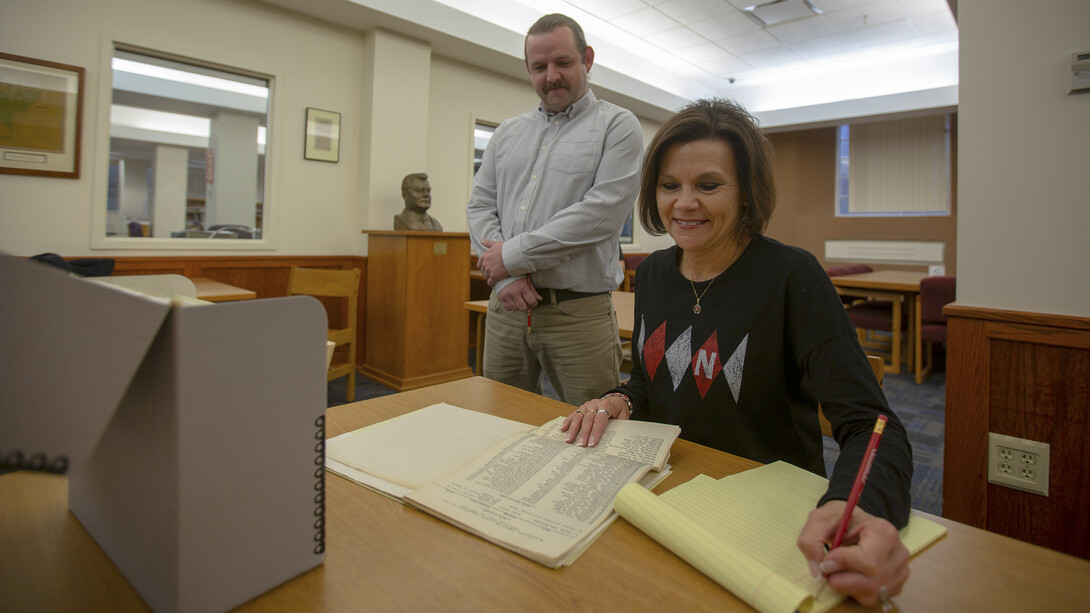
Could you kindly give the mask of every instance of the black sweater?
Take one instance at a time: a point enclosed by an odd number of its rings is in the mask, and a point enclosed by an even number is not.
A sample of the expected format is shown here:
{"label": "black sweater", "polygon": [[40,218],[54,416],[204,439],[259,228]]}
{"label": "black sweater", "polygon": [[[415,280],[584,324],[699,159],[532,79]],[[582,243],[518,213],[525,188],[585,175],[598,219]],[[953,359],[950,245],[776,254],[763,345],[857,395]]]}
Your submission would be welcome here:
{"label": "black sweater", "polygon": [[847,499],[878,414],[886,414],[889,420],[859,505],[873,515],[885,518],[899,528],[906,525],[910,506],[911,448],[901,421],[889,409],[839,297],[817,260],[809,252],[757,235],[734,264],[711,282],[695,283],[695,292],[701,295],[701,314],[694,314],[694,287],[677,270],[681,252],[676,246],[652,254],[637,267],[632,379],[615,390],[627,394],[635,406],[632,418],[680,425],[682,438],[763,463],[782,460],[825,476],[817,408],[820,402],[841,450],[826,494],[818,504],[834,499]]}

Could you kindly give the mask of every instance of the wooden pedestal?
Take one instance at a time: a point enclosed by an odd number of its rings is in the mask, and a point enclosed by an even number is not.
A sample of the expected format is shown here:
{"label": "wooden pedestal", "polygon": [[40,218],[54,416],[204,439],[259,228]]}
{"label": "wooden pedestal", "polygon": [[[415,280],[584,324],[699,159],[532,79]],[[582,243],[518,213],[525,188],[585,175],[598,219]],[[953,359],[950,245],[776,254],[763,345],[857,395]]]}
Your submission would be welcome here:
{"label": "wooden pedestal", "polygon": [[469,298],[470,241],[467,233],[412,231],[364,231],[369,237],[368,249],[365,358],[360,371],[369,378],[399,391],[404,391],[471,376],[473,371],[468,365],[468,314],[463,305]]}

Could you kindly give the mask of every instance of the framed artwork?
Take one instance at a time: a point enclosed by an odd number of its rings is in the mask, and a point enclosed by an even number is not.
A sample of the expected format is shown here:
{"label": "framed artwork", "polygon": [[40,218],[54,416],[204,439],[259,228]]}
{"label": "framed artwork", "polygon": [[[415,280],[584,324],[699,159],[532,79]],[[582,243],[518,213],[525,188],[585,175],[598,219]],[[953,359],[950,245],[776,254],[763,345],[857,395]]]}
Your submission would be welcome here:
{"label": "framed artwork", "polygon": [[306,110],[304,159],[337,163],[339,160],[339,148],[341,113],[334,112],[308,107]]}
{"label": "framed artwork", "polygon": [[0,53],[0,173],[69,178],[79,178],[84,68],[4,53]]}

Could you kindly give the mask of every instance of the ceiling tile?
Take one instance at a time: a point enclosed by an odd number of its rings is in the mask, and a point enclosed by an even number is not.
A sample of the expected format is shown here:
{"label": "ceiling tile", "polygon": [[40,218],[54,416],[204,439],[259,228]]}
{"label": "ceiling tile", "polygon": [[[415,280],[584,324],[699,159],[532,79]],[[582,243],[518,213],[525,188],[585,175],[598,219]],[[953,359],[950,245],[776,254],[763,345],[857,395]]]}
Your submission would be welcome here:
{"label": "ceiling tile", "polygon": [[709,42],[703,37],[695,33],[687,27],[678,27],[646,36],[647,41],[656,46],[667,51],[671,51],[700,44]]}
{"label": "ceiling tile", "polygon": [[917,31],[921,36],[925,36],[944,33],[945,32],[957,32],[957,25],[950,12],[948,11],[940,11],[912,16],[909,21],[915,26]]}
{"label": "ceiling tile", "polygon": [[736,35],[759,30],[761,27],[740,12],[734,12],[721,15],[688,25],[692,30],[712,41]]}
{"label": "ceiling tile", "polygon": [[819,58],[849,53],[858,47],[851,39],[843,35],[834,35],[809,40],[793,42],[788,45],[801,56],[811,60]]}
{"label": "ceiling tile", "polygon": [[736,36],[714,41],[717,44],[735,55],[742,56],[747,53],[771,48],[781,46],[779,41],[765,30],[757,30],[743,35]]}
{"label": "ceiling tile", "polygon": [[823,16],[815,16],[770,27],[766,29],[776,38],[785,43],[790,43],[828,36],[837,33],[839,30]]}
{"label": "ceiling tile", "polygon": [[861,28],[898,20],[904,18],[904,14],[894,0],[880,0],[836,11],[830,11],[826,13],[826,17],[833,25],[848,29]]}
{"label": "ceiling tile", "polygon": [[689,24],[701,21],[730,12],[734,12],[734,8],[722,0],[670,0],[656,6],[658,10],[683,24]]}
{"label": "ceiling tile", "polygon": [[949,15],[950,11],[949,5],[947,0],[898,0],[901,8],[906,16],[914,16],[941,11]]}
{"label": "ceiling tile", "polygon": [[728,58],[731,54],[719,46],[710,42],[700,44],[677,50],[674,54],[679,57],[694,64]]}
{"label": "ceiling tile", "polygon": [[650,7],[611,20],[613,25],[639,37],[645,37],[650,34],[676,28],[681,24],[655,9]]}
{"label": "ceiling tile", "polygon": [[719,78],[739,78],[743,75],[753,72],[755,68],[743,60],[732,55],[722,58],[698,63],[696,66]]}
{"label": "ceiling tile", "polygon": [[569,4],[575,5],[585,11],[605,20],[610,20],[615,18],[647,7],[647,4],[642,0],[578,0],[578,2],[569,2]]}
{"label": "ceiling tile", "polygon": [[804,63],[802,57],[792,50],[783,46],[742,54],[739,57],[748,63],[759,69],[776,69],[793,67]]}
{"label": "ceiling tile", "polygon": [[916,31],[906,18],[898,21],[868,27],[850,32],[846,35],[856,44],[862,46],[886,45],[900,41],[917,38]]}

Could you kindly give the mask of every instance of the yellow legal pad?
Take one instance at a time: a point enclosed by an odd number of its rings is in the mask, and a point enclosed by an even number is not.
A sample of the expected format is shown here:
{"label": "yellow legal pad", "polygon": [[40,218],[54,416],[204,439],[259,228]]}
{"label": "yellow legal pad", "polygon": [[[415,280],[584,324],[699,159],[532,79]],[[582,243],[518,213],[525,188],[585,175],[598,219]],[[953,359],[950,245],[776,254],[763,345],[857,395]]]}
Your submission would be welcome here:
{"label": "yellow legal pad", "polygon": [[[826,479],[785,462],[777,462],[716,480],[703,474],[658,496],[641,487],[625,486],[616,498],[615,509],[621,516],[756,609],[765,613],[823,613],[846,598],[831,588],[824,589],[819,600],[813,598],[823,581],[811,577],[805,559],[796,546],[797,537],[816,503],[828,488]],[[912,514],[908,524],[900,533],[902,540],[913,556],[946,533],[946,527]]]}

